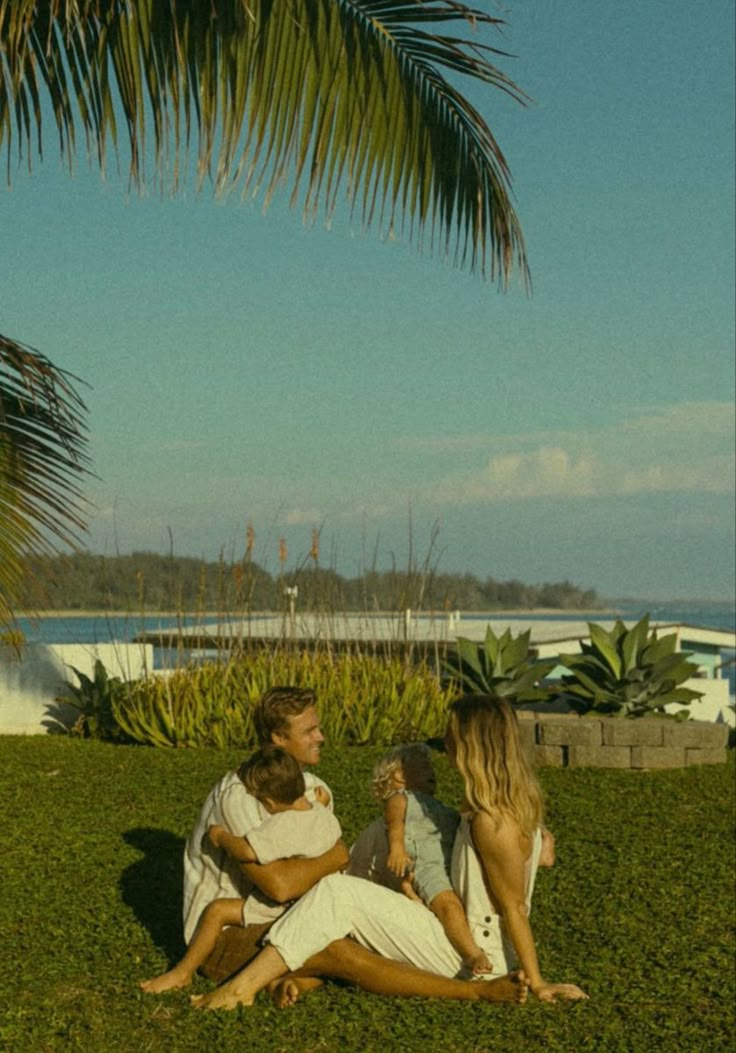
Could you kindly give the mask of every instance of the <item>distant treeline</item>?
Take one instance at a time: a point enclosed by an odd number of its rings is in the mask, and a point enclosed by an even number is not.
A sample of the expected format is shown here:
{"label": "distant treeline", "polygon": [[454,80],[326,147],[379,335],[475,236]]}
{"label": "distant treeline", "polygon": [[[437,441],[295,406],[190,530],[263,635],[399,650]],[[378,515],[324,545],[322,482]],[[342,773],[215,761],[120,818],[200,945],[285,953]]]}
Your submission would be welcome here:
{"label": "distant treeline", "polygon": [[483,581],[471,574],[440,573],[426,569],[378,571],[372,570],[352,579],[312,562],[298,570],[273,576],[252,560],[208,562],[186,557],[167,556],[148,552],[137,552],[108,558],[88,553],[51,557],[32,556],[27,559],[25,606],[36,609],[129,611],[216,612],[237,614],[242,611],[283,610],[288,603],[284,589],[296,586],[298,610],[370,611],[411,609],[429,611],[551,608],[565,610],[590,609],[601,605],[595,590],[579,588],[568,581],[531,586],[517,580],[499,581],[489,577]]}

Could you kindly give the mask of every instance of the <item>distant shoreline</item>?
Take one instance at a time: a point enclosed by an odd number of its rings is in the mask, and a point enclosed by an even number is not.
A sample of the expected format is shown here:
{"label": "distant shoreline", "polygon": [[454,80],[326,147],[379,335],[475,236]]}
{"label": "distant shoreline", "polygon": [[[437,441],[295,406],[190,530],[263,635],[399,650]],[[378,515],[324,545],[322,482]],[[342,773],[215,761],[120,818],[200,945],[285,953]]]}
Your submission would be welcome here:
{"label": "distant shoreline", "polygon": [[[127,618],[134,620],[160,617],[189,619],[199,617],[209,620],[218,618],[229,621],[283,615],[283,611],[252,611],[248,613],[223,614],[217,611],[208,611],[191,614],[181,612],[160,610],[139,612],[86,609],[49,609],[35,612],[31,615],[27,614],[22,616],[30,621],[55,618],[92,617]],[[620,614],[619,608],[577,608],[528,608],[477,610],[460,610],[461,616],[476,617],[487,616],[491,619],[498,617],[548,616],[552,617],[561,615],[586,617],[590,615],[611,617]],[[392,615],[401,615],[401,611],[326,611],[327,616],[336,616],[347,615],[354,617],[362,615],[369,617],[384,617]],[[433,617],[439,620],[447,618],[452,612],[448,611],[421,610],[412,612],[421,617]],[[297,610],[297,615],[312,612]]]}

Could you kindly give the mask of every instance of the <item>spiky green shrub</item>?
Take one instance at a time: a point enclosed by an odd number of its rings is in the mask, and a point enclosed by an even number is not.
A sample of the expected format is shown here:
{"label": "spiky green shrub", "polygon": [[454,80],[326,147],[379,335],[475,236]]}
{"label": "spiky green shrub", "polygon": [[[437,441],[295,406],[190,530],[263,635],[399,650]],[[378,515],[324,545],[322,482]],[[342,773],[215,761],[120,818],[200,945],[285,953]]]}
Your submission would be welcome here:
{"label": "spiky green shrub", "polygon": [[450,690],[474,694],[484,694],[506,699],[515,704],[519,704],[549,700],[552,689],[542,682],[557,664],[556,660],[536,661],[530,651],[530,629],[514,637],[508,629],[498,638],[488,625],[484,642],[480,644],[463,637],[457,637],[455,650],[450,650],[442,662],[443,680]]}
{"label": "spiky green shrub", "polygon": [[66,683],[66,693],[56,697],[57,702],[66,703],[78,711],[79,715],[71,730],[72,734],[113,741],[125,741],[127,736],[117,719],[117,711],[133,685],[124,681],[120,677],[110,676],[101,660],[97,658],[91,678],[75,667],[71,667],[78,681],[76,685],[70,682]]}
{"label": "spiky green shrub", "polygon": [[694,675],[698,669],[697,664],[687,661],[691,654],[677,650],[677,638],[675,633],[658,638],[656,630],[649,629],[649,616],[645,616],[629,629],[619,619],[610,631],[589,622],[590,642],[581,641],[581,653],[560,655],[559,663],[571,670],[571,674],[562,678],[565,693],[574,709],[580,712],[592,711],[628,717],[663,714],[665,706],[671,703],[687,704],[701,697],[703,693],[682,686],[683,682]]}
{"label": "spiky green shrub", "polygon": [[288,651],[260,652],[179,670],[166,677],[150,676],[136,683],[115,707],[115,719],[120,729],[134,741],[159,746],[206,746],[248,748],[256,744],[251,714],[256,700],[271,686],[285,684],[315,689],[323,731],[330,744],[362,743],[385,744],[440,735],[444,731],[449,695],[428,666],[410,666],[397,659],[387,659],[364,655],[333,655]]}

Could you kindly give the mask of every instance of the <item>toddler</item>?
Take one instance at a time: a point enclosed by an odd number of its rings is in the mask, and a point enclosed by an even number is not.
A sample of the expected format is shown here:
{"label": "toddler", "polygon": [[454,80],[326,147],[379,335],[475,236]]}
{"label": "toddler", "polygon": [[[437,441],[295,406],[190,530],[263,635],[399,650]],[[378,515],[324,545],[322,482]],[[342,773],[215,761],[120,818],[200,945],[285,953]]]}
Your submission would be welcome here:
{"label": "toddler", "polygon": [[474,977],[491,972],[492,966],[486,955],[477,945],[472,935],[462,903],[452,888],[449,875],[453,844],[459,821],[458,813],[435,798],[436,780],[428,747],[421,743],[396,747],[376,765],[373,775],[373,793],[383,803],[388,845],[387,869],[402,880],[402,890],[409,896],[420,897],[440,921],[450,942],[462,958],[466,970]]}
{"label": "toddler", "polygon": [[[269,814],[262,824],[249,832],[247,837],[237,836],[221,826],[211,826],[208,831],[209,839],[215,847],[224,849],[237,862],[266,864],[279,859],[296,856],[317,857],[329,851],[341,836],[340,824],[326,806],[330,802],[327,793],[319,786],[315,791],[316,802],[312,804],[306,799],[304,777],[300,765],[290,754],[276,746],[264,746],[243,764],[238,773],[248,792],[258,799]],[[139,984],[146,993],[157,993],[188,986],[194,973],[209,957],[223,928],[227,926],[270,923],[286,910],[288,905],[275,903],[256,891],[246,899],[226,898],[213,900],[204,911],[184,957],[171,970]]]}

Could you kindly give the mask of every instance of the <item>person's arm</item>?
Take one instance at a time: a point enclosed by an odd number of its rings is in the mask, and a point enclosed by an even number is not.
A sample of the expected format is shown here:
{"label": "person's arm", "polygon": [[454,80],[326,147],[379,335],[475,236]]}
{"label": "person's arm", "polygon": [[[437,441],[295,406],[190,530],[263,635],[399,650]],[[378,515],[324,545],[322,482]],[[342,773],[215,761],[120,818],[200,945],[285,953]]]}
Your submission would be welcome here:
{"label": "person's arm", "polygon": [[397,792],[388,797],[384,803],[384,819],[386,824],[389,852],[387,860],[388,869],[398,877],[403,877],[407,871],[413,867],[413,861],[406,851],[405,844],[405,823],[407,808],[407,800],[405,794]]}
{"label": "person's arm", "polygon": [[328,851],[322,855],[314,858],[295,857],[277,860],[268,864],[242,863],[240,868],[248,878],[264,895],[278,903],[287,903],[300,897],[323,877],[344,869],[349,860],[349,853],[341,839]]}
{"label": "person's arm", "polygon": [[224,849],[231,858],[240,863],[252,863],[257,862],[257,856],[246,838],[232,834],[222,825],[213,825],[208,828],[208,835],[211,842],[215,847]]}
{"label": "person's arm", "polygon": [[555,1001],[557,997],[573,1000],[587,997],[580,988],[572,984],[557,984],[546,982],[541,973],[525,900],[525,858],[522,838],[518,826],[513,820],[503,819],[498,826],[487,813],[477,812],[472,821],[472,837],[483,867],[489,889],[533,994],[542,1001]]}
{"label": "person's arm", "polygon": [[268,814],[255,797],[248,793],[241,781],[236,776],[226,790],[220,797],[217,810],[213,819],[235,835],[246,836],[251,829],[259,825],[267,818]]}
{"label": "person's arm", "polygon": [[550,867],[554,866],[556,860],[555,845],[555,836],[546,828],[542,828],[542,843],[538,863],[538,867]]}

